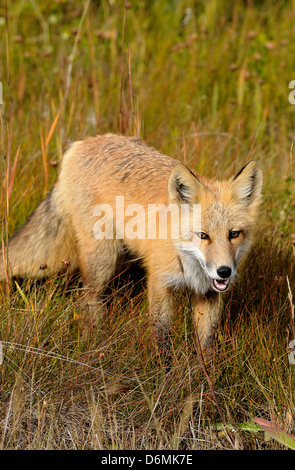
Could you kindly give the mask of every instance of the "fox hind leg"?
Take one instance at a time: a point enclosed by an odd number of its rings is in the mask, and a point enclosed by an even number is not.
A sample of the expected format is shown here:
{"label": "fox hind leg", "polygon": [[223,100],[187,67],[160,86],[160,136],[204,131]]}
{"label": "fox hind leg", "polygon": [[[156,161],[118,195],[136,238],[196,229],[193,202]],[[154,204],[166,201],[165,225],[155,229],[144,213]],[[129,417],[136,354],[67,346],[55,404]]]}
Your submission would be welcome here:
{"label": "fox hind leg", "polygon": [[122,241],[118,240],[109,240],[96,240],[89,247],[89,244],[81,244],[80,249],[80,267],[82,274],[83,287],[86,293],[87,302],[90,313],[98,314],[100,312],[103,316],[102,297],[107,287],[107,285],[114,275],[115,275],[119,260],[123,252],[123,248]]}

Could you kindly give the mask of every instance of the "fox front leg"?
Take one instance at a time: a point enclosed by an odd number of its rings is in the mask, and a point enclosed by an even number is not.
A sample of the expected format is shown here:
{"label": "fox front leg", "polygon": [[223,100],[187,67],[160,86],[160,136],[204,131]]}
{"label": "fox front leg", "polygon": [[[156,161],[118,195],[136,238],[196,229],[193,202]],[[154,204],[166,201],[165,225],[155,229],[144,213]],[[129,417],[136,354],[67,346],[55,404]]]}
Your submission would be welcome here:
{"label": "fox front leg", "polygon": [[203,348],[209,345],[217,327],[219,319],[221,307],[221,296],[217,293],[213,292],[204,296],[198,295],[194,293],[192,298],[193,318],[195,326],[200,342],[200,346]]}
{"label": "fox front leg", "polygon": [[164,360],[166,367],[169,367],[171,356],[171,348],[172,344],[171,337],[171,321],[173,310],[173,298],[172,294],[167,287],[163,286],[155,279],[150,279],[148,285],[148,301],[153,330],[157,345],[158,351],[164,356]]}

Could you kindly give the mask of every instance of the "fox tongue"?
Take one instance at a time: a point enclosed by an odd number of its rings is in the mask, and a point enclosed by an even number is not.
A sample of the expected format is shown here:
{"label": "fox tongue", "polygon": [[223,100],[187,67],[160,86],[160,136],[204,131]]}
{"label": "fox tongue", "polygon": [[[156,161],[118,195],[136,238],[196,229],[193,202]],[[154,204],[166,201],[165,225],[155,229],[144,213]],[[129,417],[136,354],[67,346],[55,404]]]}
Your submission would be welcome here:
{"label": "fox tongue", "polygon": [[214,286],[217,290],[222,291],[226,290],[228,286],[228,280],[224,281],[214,279],[213,282]]}

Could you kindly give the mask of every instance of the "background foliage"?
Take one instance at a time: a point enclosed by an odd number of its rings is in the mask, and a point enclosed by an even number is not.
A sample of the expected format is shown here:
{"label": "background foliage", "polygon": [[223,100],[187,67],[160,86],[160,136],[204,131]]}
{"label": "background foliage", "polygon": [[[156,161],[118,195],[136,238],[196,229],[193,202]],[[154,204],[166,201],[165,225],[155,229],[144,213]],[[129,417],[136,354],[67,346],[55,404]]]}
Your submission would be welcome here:
{"label": "background foliage", "polygon": [[288,362],[288,344],[294,337],[294,211],[294,157],[293,153],[295,106],[289,103],[289,81],[294,80],[295,34],[295,1],[142,0],[134,1],[96,0],[10,1],[0,7],[0,77],[3,87],[3,103],[1,107],[1,222],[3,243],[26,219],[56,180],[62,154],[70,142],[92,135],[110,132],[140,135],[152,146],[187,163],[198,172],[217,178],[229,177],[250,159],[259,160],[264,174],[264,199],[256,244],[236,287],[225,299],[221,326],[210,353],[201,364],[197,351],[187,298],[180,296],[173,326],[173,366],[166,376],[150,343],[144,284],[140,275],[120,277],[110,284],[107,301],[110,316],[100,327],[80,309],[82,293],[78,275],[72,278],[65,275],[39,282],[25,280],[0,287],[0,329],[4,358],[1,368],[0,401],[0,436],[2,449],[247,449],[280,448],[275,441],[267,441],[253,422],[254,417],[265,418],[294,433],[294,366]]}

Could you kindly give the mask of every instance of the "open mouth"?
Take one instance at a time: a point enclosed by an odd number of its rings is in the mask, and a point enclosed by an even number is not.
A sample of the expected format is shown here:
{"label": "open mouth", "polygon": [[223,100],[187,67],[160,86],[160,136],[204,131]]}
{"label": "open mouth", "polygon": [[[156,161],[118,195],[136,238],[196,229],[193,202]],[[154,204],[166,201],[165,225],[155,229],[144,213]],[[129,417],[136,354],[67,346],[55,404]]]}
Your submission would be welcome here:
{"label": "open mouth", "polygon": [[227,290],[229,285],[229,279],[223,280],[221,280],[213,279],[213,286],[217,291],[222,292]]}

